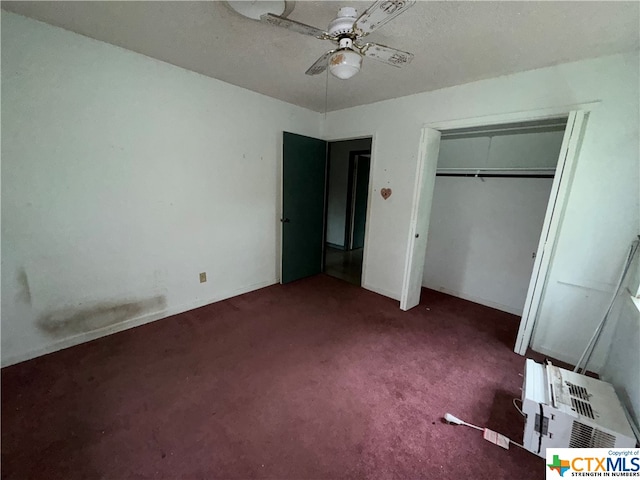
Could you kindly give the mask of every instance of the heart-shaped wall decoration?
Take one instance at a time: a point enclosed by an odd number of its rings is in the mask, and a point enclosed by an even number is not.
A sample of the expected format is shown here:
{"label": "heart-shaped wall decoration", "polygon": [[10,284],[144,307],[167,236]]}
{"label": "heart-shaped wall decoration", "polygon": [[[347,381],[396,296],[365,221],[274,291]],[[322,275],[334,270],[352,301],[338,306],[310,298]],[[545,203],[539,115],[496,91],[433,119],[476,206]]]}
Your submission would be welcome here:
{"label": "heart-shaped wall decoration", "polygon": [[391,196],[392,193],[392,190],[389,188],[383,188],[380,191],[381,195],[385,201],[387,199]]}

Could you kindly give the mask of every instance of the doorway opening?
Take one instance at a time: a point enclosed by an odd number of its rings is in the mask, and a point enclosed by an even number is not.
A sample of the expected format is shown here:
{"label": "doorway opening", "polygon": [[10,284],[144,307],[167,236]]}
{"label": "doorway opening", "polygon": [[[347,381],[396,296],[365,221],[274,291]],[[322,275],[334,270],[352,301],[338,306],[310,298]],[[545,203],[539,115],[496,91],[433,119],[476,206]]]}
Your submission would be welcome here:
{"label": "doorway opening", "polygon": [[369,182],[371,162],[371,137],[351,140],[336,141],[328,143],[327,164],[325,236],[324,241],[324,272],[329,275],[359,286],[361,286],[367,209],[369,190]]}
{"label": "doorway opening", "polygon": [[281,175],[281,202],[279,255],[280,283],[285,284],[324,272],[360,286],[362,282],[366,256],[366,223],[370,190],[369,181],[372,158],[373,136],[346,140],[327,141],[283,131]]}

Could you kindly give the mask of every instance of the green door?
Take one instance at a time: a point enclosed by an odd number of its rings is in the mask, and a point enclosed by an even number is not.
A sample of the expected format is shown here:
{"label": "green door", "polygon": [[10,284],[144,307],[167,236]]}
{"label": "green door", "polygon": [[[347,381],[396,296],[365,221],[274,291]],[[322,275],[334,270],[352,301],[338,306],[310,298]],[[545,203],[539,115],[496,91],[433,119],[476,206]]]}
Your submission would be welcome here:
{"label": "green door", "polygon": [[320,273],[322,269],[322,254],[323,250],[326,154],[327,143],[322,140],[284,132],[283,141],[282,246],[282,267],[281,284]]}

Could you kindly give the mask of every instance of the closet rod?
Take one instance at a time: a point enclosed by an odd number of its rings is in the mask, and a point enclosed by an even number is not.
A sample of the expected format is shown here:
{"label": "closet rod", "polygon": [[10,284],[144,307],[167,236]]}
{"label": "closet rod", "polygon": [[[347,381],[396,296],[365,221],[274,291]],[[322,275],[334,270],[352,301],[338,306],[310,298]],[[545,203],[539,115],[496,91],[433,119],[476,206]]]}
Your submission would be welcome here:
{"label": "closet rod", "polygon": [[528,175],[524,174],[512,174],[490,173],[436,173],[436,176],[451,177],[466,177],[489,178],[554,178],[554,174],[532,174]]}
{"label": "closet rod", "polygon": [[495,172],[499,173],[506,172],[555,172],[556,167],[443,167],[437,169],[437,173],[453,173],[482,172]]}

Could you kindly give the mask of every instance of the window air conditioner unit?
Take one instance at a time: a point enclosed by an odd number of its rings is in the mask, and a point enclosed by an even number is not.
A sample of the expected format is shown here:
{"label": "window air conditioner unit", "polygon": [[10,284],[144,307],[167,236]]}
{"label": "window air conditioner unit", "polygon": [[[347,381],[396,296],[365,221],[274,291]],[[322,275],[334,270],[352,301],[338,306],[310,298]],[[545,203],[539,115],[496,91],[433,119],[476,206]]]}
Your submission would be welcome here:
{"label": "window air conditioner unit", "polygon": [[544,458],[548,448],[633,448],[637,441],[622,406],[611,384],[554,366],[550,362],[544,366],[528,358],[526,363],[522,396],[522,410],[526,418],[523,443],[526,449]]}

